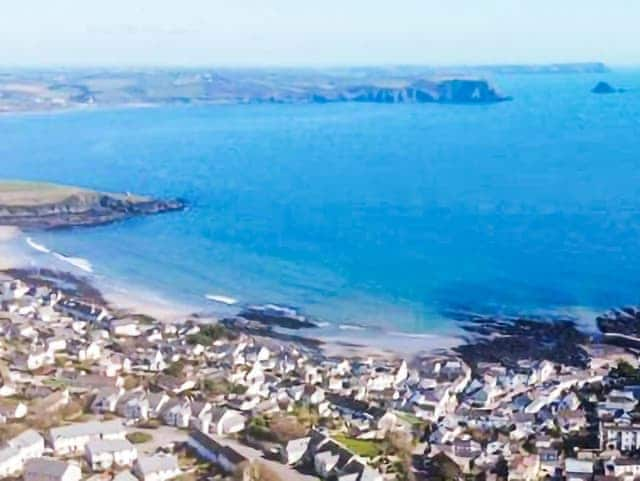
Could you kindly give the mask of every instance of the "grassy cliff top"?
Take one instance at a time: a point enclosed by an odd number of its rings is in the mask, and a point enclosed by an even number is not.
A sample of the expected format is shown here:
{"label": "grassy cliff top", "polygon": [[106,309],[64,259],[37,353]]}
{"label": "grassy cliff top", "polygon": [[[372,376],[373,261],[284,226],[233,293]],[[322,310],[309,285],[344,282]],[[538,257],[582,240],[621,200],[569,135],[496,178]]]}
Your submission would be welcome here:
{"label": "grassy cliff top", "polygon": [[[0,183],[0,205],[5,206],[33,206],[54,204],[61,203],[73,196],[84,197],[89,198],[100,194],[94,191],[78,187],[50,183],[13,180],[2,180]],[[127,198],[132,202],[147,200],[142,196],[127,196],[124,194],[109,194],[109,196],[116,198]]]}

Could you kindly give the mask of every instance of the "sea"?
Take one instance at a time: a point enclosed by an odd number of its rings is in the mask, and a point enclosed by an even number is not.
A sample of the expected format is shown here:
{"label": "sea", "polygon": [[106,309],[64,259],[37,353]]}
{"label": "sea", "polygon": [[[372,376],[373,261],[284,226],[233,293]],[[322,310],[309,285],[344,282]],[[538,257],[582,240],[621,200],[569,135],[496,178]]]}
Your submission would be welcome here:
{"label": "sea", "polygon": [[[68,269],[120,288],[125,294],[136,286],[160,297],[206,312],[267,303],[291,306],[318,320],[335,337],[431,336],[453,331],[461,315],[569,315],[588,320],[608,308],[640,303],[640,70],[619,70],[605,74],[504,75],[492,79],[513,101],[487,105],[385,104],[350,103],[297,105],[271,104],[190,106],[109,109],[0,116],[0,177],[72,184],[99,190],[184,198],[188,204],[186,211],[133,219],[107,226],[29,233],[34,259],[50,257],[53,250]],[[599,96],[589,91],[600,79],[629,91]]]}

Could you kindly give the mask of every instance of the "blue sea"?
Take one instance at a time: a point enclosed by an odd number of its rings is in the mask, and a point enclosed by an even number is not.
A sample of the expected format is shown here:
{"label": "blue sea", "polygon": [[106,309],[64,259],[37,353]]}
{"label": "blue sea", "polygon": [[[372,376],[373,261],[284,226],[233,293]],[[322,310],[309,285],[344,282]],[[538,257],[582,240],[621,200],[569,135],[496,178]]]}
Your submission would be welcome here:
{"label": "blue sea", "polygon": [[[386,332],[439,333],[451,329],[455,311],[502,314],[598,312],[621,304],[640,304],[640,71],[623,71],[602,75],[529,75],[496,77],[496,83],[514,101],[490,105],[378,105],[374,104],[197,106],[101,110],[35,115],[0,116],[0,176],[79,185],[104,191],[127,191],[161,197],[186,198],[189,210],[104,226],[33,234],[34,240],[63,253],[90,261],[96,277],[148,289],[166,298],[205,309],[216,309],[206,294],[230,296],[246,304],[270,302],[298,307],[305,313],[336,325],[380,327]],[[631,90],[623,94],[595,95],[589,91],[599,79]]]}

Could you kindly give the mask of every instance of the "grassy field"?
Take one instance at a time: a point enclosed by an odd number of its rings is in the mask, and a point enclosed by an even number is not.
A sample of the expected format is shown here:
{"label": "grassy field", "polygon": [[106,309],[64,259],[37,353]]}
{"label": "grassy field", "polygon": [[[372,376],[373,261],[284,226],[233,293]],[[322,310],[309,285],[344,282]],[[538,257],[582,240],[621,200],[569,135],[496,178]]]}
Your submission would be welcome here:
{"label": "grassy field", "polygon": [[[5,206],[36,206],[40,205],[61,203],[72,196],[97,196],[98,193],[90,190],[77,187],[41,182],[33,182],[13,180],[2,180],[0,183],[0,205]],[[128,199],[135,202],[138,201],[147,200],[143,197],[137,196],[129,196]],[[124,198],[125,194],[108,194],[112,197],[117,198]]]}
{"label": "grassy field", "polygon": [[371,440],[361,440],[347,437],[341,434],[339,434],[332,437],[337,441],[356,454],[363,457],[372,458],[378,456],[382,450],[380,442]]}

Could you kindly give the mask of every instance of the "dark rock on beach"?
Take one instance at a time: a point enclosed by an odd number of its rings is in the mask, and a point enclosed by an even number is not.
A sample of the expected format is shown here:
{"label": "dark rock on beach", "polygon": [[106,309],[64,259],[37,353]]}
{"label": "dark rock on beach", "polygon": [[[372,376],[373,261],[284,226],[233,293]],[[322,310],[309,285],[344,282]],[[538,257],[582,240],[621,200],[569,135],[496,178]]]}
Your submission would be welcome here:
{"label": "dark rock on beach", "polygon": [[470,316],[460,322],[461,328],[467,332],[465,343],[455,348],[464,360],[473,366],[480,362],[500,362],[507,365],[513,365],[522,360],[546,360],[567,365],[585,367],[590,357],[582,346],[589,342],[589,337],[578,329],[573,320],[553,319],[494,318],[482,316]]}
{"label": "dark rock on beach", "polygon": [[636,337],[640,337],[640,308],[633,306],[627,306],[621,308],[613,309],[597,317],[596,322],[600,331],[605,334],[619,334]]}
{"label": "dark rock on beach", "polygon": [[268,327],[280,327],[294,330],[306,328],[317,328],[317,324],[311,321],[304,316],[299,314],[296,310],[288,307],[279,306],[271,304],[260,306],[251,306],[240,312],[239,317],[243,318],[250,321],[254,321]]}

